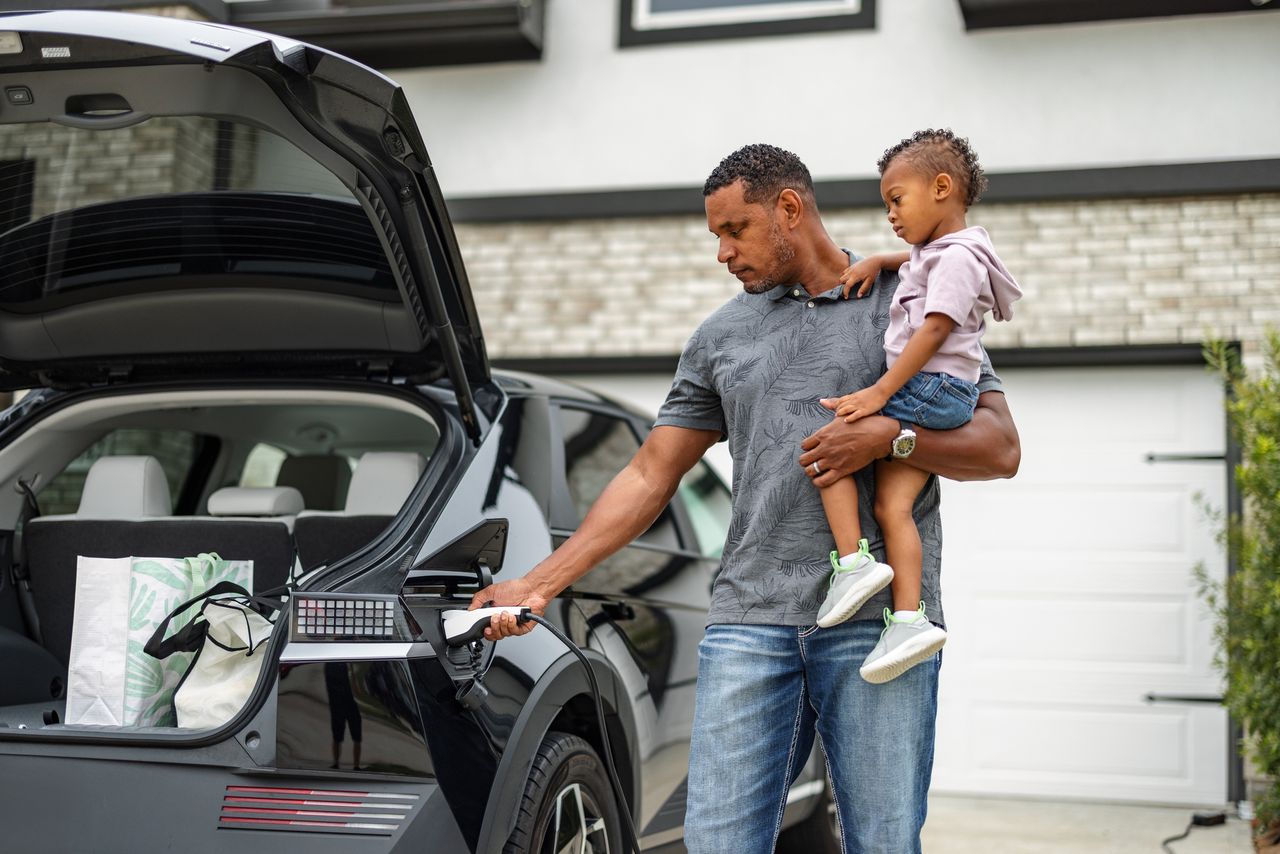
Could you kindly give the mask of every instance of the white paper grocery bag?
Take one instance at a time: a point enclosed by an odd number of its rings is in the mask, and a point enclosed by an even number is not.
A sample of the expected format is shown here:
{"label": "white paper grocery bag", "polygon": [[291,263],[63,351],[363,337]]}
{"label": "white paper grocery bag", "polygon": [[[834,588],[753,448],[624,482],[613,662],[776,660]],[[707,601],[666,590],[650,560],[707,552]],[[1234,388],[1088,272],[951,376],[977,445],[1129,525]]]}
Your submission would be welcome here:
{"label": "white paper grocery bag", "polygon": [[120,725],[124,724],[125,676],[129,626],[128,618],[131,558],[110,559],[78,556],[72,632],[69,659],[65,723],[76,725]]}

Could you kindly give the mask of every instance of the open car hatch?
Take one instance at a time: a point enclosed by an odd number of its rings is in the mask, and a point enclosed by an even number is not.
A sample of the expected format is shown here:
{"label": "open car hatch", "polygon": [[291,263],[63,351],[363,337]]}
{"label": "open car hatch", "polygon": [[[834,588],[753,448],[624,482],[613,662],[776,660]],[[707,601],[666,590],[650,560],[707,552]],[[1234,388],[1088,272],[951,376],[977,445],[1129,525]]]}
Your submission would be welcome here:
{"label": "open car hatch", "polygon": [[6,203],[0,214],[0,388],[59,387],[190,377],[307,376],[403,377],[418,382],[449,379],[470,432],[477,435],[470,390],[489,378],[483,337],[442,196],[403,92],[394,82],[363,66],[318,48],[256,32],[176,19],[91,11],[0,14],[0,183]]}

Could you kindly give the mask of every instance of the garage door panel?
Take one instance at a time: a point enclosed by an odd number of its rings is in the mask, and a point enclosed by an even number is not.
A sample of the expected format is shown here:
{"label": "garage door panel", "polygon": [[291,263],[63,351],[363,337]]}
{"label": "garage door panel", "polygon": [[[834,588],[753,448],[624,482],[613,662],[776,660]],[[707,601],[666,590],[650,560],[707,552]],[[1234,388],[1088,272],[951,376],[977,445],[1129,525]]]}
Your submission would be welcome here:
{"label": "garage door panel", "polygon": [[1222,681],[1212,665],[1212,622],[1197,594],[1192,569],[1200,563],[1219,578],[1226,563],[1202,504],[1220,508],[1225,502],[1226,466],[1215,463],[1147,463],[1147,454],[1214,454],[1226,445],[1221,388],[1213,377],[1196,368],[1013,370],[1002,373],[1024,447],[1021,468],[1015,480],[943,485],[944,573],[949,639],[944,655],[934,787],[938,791],[1194,804],[1216,804],[1226,797],[1226,714],[1216,705],[1158,705],[1145,702],[1146,694],[1218,695]]}
{"label": "garage door panel", "polygon": [[1093,557],[1088,555],[1047,555],[1028,550],[1021,554],[999,553],[979,556],[972,566],[959,566],[948,563],[944,575],[948,604],[962,599],[1003,595],[1009,591],[1018,591],[1036,601],[1055,596],[1106,595],[1106,599],[1123,598],[1127,601],[1154,596],[1174,596],[1183,599],[1195,591],[1192,561],[1159,555]]}
{"label": "garage door panel", "polygon": [[1103,663],[1122,668],[1153,664],[1172,665],[1187,663],[1187,628],[1190,621],[1185,601],[1131,598],[1127,601],[1114,598],[1101,603],[1087,597],[1068,599],[1023,597],[989,598],[977,603],[971,629],[977,640],[973,651],[985,665],[1006,661],[1023,665],[1054,662],[1086,664]]}
{"label": "garage door panel", "polygon": [[1032,551],[1073,552],[1082,556],[1111,553],[1156,552],[1181,555],[1189,546],[1186,517],[1193,506],[1196,490],[1178,486],[1140,485],[1065,484],[1053,483],[1012,486],[1008,489],[968,496],[967,500],[981,503],[983,515],[993,519],[1018,519],[1018,525],[1001,529],[996,536],[999,548]]}
{"label": "garage door panel", "polygon": [[[1197,734],[1209,729],[1225,730],[1225,714],[1219,709],[1072,704],[1056,699],[1042,703],[1006,702],[974,705],[966,719],[950,721],[963,740],[948,737],[947,727],[942,727],[934,789],[948,791],[1111,799],[1110,792],[1128,792],[1128,799],[1167,803],[1212,803],[1220,799],[1218,778],[1226,774],[1221,741],[1207,742]],[[953,745],[964,744],[963,755],[952,755]],[[948,770],[962,767],[968,770],[958,775]]]}

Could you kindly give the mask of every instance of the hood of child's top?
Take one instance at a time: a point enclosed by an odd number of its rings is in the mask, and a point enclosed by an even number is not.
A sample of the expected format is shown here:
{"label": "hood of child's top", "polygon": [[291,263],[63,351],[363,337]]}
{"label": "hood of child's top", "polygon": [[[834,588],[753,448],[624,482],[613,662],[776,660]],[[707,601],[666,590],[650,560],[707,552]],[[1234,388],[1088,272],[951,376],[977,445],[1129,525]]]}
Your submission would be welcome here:
{"label": "hood of child's top", "polygon": [[426,381],[447,376],[462,395],[488,377],[488,363],[473,300],[438,185],[402,89],[368,67],[312,46],[253,31],[199,22],[111,12],[58,11],[0,14],[0,187],[0,388],[80,385],[200,376],[397,376]]}

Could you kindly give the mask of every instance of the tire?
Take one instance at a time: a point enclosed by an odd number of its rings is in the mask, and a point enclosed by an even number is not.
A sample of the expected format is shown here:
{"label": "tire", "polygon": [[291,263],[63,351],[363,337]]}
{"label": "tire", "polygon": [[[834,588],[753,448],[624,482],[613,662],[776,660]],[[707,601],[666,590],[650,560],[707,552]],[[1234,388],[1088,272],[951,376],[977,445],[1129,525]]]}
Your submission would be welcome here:
{"label": "tire", "polygon": [[[604,764],[592,746],[581,737],[552,731],[543,740],[534,759],[521,801],[514,829],[503,851],[508,854],[553,854],[565,848],[576,835],[579,844],[584,833],[588,843],[585,850],[597,854],[623,854],[620,818]],[[576,852],[582,849],[575,843],[569,850]],[[557,804],[562,804],[558,827]]]}
{"label": "tire", "polygon": [[823,795],[815,799],[816,803],[810,815],[801,821],[787,828],[780,834],[775,849],[776,854],[841,854],[838,826],[830,783],[824,787]]}

